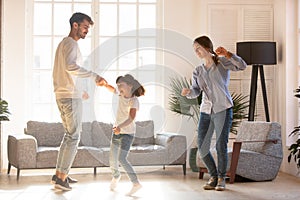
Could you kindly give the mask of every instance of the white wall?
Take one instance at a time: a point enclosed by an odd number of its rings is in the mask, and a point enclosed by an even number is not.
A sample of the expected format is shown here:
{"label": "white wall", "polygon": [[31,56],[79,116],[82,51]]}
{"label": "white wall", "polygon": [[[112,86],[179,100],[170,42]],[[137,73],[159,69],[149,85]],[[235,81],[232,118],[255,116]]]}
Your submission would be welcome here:
{"label": "white wall", "polygon": [[275,97],[278,103],[277,105],[276,114],[277,120],[282,124],[282,133],[284,156],[281,168],[281,171],[297,176],[297,168],[295,162],[287,163],[287,157],[289,153],[288,147],[293,141],[291,137],[287,137],[294,128],[294,127],[298,125],[298,108],[297,98],[294,97],[293,90],[298,87],[298,55],[297,29],[298,25],[297,17],[297,10],[298,8],[296,0],[288,0],[284,1],[280,0],[274,0],[274,14],[275,12],[274,21],[275,21],[274,28],[274,36],[279,48],[278,49],[278,53],[277,76],[276,87],[278,91],[278,94],[283,94]]}
{"label": "white wall", "polygon": [[9,109],[12,114],[10,117],[10,121],[2,123],[2,156],[3,160],[2,163],[6,169],[7,166],[6,147],[7,135],[13,133],[22,133],[24,127],[26,102],[26,85],[25,54],[26,50],[25,45],[25,28],[26,22],[25,11],[26,13],[25,5],[25,1],[15,0],[4,0],[3,5],[2,48],[2,75],[1,79],[2,83],[1,87],[2,93],[2,98],[8,101],[9,105]]}
{"label": "white wall", "polygon": [[[191,78],[192,72],[195,66],[198,61],[193,51],[193,47],[192,47],[194,38],[198,35],[198,29],[197,22],[199,22],[198,15],[198,0],[191,0],[187,1],[183,0],[165,0],[164,3],[164,23],[163,21],[164,28],[175,32],[179,35],[179,39],[183,39],[186,43],[177,48],[185,48],[187,53],[183,55],[175,55],[166,53],[164,56],[164,65],[174,71],[179,75],[184,77]],[[192,119],[190,120],[187,118],[176,115],[168,110],[168,99],[169,93],[167,90],[165,93],[165,103],[166,121],[165,130],[172,132],[177,132],[187,136],[188,146],[190,146],[195,133],[196,127]],[[166,80],[170,74],[166,72],[165,76]],[[183,41],[176,40],[174,43],[183,42]]]}

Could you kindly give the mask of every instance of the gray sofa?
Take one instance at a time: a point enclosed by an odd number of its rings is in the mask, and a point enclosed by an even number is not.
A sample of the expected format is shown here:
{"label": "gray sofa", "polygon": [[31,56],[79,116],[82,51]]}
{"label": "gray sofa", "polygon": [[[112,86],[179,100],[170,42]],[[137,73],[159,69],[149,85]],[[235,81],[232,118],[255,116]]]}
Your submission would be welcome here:
{"label": "gray sofa", "polygon": [[[8,135],[8,175],[12,165],[17,169],[17,179],[19,179],[20,169],[32,169],[55,168],[57,156],[60,144],[64,134],[64,130],[61,123],[52,123],[33,121],[28,121],[25,130],[25,134]],[[184,176],[186,173],[186,156],[187,142],[185,136],[172,133],[164,133],[154,134],[154,121],[141,121],[136,123],[137,127],[136,133],[128,158],[132,165],[137,166],[161,165],[165,168],[165,165],[182,165]],[[82,127],[82,133],[77,154],[73,163],[72,167],[77,168],[94,168],[94,174],[96,174],[97,167],[109,167],[109,158],[110,142],[112,131],[112,124],[95,121],[92,122],[83,122]]]}

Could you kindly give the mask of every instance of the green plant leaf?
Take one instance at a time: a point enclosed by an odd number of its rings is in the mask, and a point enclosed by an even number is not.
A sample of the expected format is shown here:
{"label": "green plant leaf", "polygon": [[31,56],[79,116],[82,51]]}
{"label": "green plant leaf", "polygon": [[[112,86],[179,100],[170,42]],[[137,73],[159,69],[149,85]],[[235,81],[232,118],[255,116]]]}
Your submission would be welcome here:
{"label": "green plant leaf", "polygon": [[[293,155],[295,161],[299,170],[300,166],[300,137],[294,142],[296,143],[291,144],[289,148],[287,149],[291,152],[290,153],[288,157],[288,162],[290,163]],[[288,135],[291,136],[297,136],[298,134],[298,138],[300,136],[300,126],[296,126],[293,131]],[[298,88],[294,90],[294,93],[297,93],[294,96],[298,98],[300,98],[300,85]]]}
{"label": "green plant leaf", "polygon": [[9,115],[11,114],[8,109],[8,105],[7,101],[6,101],[2,99],[0,99],[0,121],[9,121]]}

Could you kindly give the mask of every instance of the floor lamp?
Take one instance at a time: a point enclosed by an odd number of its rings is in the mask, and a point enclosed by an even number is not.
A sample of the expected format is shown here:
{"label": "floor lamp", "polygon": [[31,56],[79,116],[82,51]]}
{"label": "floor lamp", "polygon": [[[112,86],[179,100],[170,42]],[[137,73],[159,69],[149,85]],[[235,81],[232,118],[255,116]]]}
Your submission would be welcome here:
{"label": "floor lamp", "polygon": [[260,73],[261,84],[264,104],[266,121],[268,122],[270,121],[268,105],[266,89],[263,65],[274,65],[277,63],[276,54],[276,42],[261,42],[253,41],[251,42],[237,42],[237,55],[243,58],[247,65],[252,65],[252,71],[250,89],[250,101],[249,106],[248,121],[254,121],[255,105],[256,102],[257,84],[258,68]]}

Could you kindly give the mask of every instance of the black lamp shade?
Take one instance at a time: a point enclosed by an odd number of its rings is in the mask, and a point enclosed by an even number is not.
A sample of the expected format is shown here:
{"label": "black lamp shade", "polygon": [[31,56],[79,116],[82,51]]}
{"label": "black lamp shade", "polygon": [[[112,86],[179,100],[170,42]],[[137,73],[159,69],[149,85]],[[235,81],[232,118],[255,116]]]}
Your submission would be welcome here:
{"label": "black lamp shade", "polygon": [[276,43],[274,42],[261,42],[259,41],[255,42],[251,41],[253,42],[237,42],[237,55],[241,57],[248,65],[273,65],[277,63],[276,52]]}

